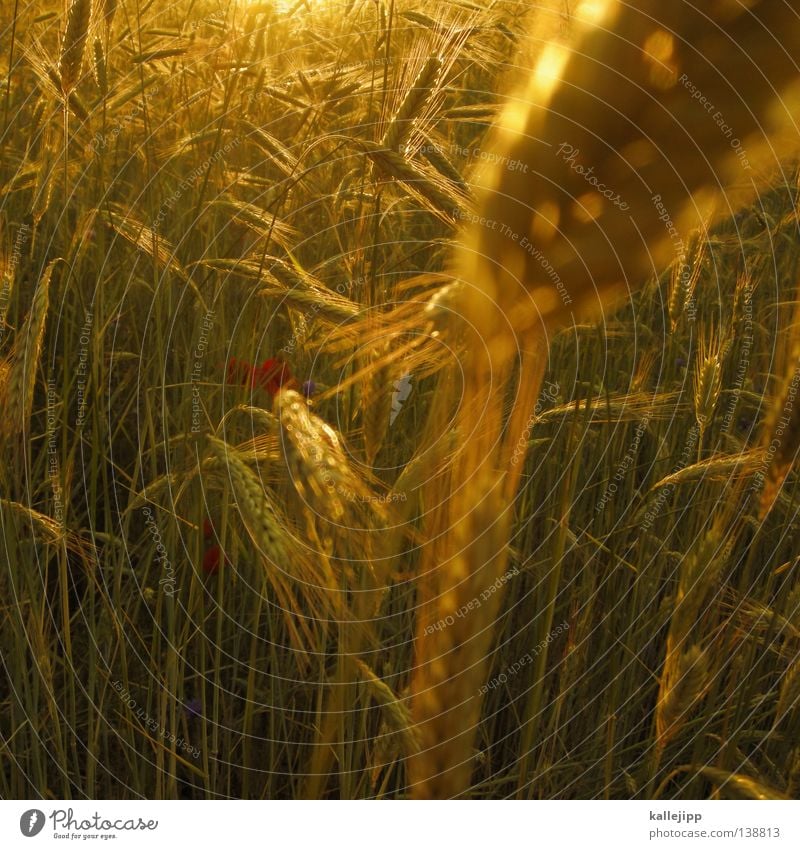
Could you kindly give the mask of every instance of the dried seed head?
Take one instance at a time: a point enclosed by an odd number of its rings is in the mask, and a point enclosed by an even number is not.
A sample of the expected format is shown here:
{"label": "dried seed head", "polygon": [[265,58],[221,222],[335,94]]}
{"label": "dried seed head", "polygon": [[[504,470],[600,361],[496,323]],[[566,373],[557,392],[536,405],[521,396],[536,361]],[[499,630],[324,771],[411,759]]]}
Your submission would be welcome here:
{"label": "dried seed head", "polygon": [[47,131],[45,142],[42,146],[37,169],[36,183],[34,188],[31,212],[34,222],[37,226],[50,206],[53,190],[53,186],[56,178],[58,159],[61,148],[61,144],[58,133],[52,127]]}
{"label": "dried seed head", "polygon": [[455,220],[461,220],[467,217],[465,206],[465,198],[461,192],[453,189],[452,185],[434,169],[413,163],[405,155],[383,145],[364,142],[363,146],[377,168],[386,176],[402,183],[428,209],[450,224]]}
{"label": "dried seed head", "polygon": [[92,0],[73,0],[68,11],[66,27],[62,41],[58,70],[61,92],[65,98],[72,92],[80,80],[80,76],[91,17]]}
{"label": "dried seed head", "polygon": [[421,116],[430,100],[438,84],[443,64],[442,60],[438,55],[433,55],[428,58],[406,94],[396,114],[387,128],[381,143],[384,148],[398,152],[413,130],[417,119]]}
{"label": "dried seed head", "polygon": [[347,503],[353,503],[359,495],[363,495],[365,487],[351,470],[336,431],[320,418],[311,412],[305,398],[294,390],[283,390],[274,397],[273,408],[281,426],[281,443],[285,459],[295,487],[301,497],[311,502],[324,515],[337,522],[344,517]]}
{"label": "dried seed head", "polygon": [[706,245],[706,241],[702,233],[696,240],[687,257],[682,257],[673,263],[670,276],[668,310],[673,332],[692,301],[696,287],[703,265],[703,258]]}
{"label": "dried seed head", "polygon": [[417,732],[414,726],[409,709],[383,680],[377,676],[367,664],[356,657],[355,663],[373,699],[384,708],[384,714],[385,720],[392,733],[397,735],[402,742],[406,754],[419,752],[420,746]]}
{"label": "dried seed head", "polygon": [[285,568],[289,562],[289,543],[288,534],[281,524],[274,507],[257,475],[253,472],[234,447],[214,437],[209,436],[208,441],[211,452],[228,470],[242,518],[246,528],[263,555],[271,560],[280,568]]}
{"label": "dried seed head", "polygon": [[9,415],[3,417],[1,424],[3,435],[8,435],[16,429],[24,433],[31,410],[36,377],[36,370],[39,364],[49,303],[49,289],[54,266],[60,260],[55,260],[48,265],[37,286],[30,312],[16,341],[8,378],[8,407]]}
{"label": "dried seed head", "polygon": [[50,104],[50,100],[45,93],[39,99],[32,115],[29,131],[29,143],[33,149],[39,139],[40,134],[44,121],[46,111]]}
{"label": "dried seed head", "polygon": [[444,152],[442,148],[428,136],[426,136],[421,151],[424,156],[437,171],[459,189],[467,196],[471,196],[471,189],[459,171],[453,164]]}
{"label": "dried seed head", "polygon": [[108,92],[108,83],[106,59],[102,43],[99,38],[95,38],[93,42],[93,68],[95,81],[102,96],[105,97]]}
{"label": "dried seed head", "polygon": [[103,0],[103,17],[108,28],[112,26],[114,18],[115,17],[118,5],[118,0]]}
{"label": "dried seed head", "polygon": [[763,489],[758,513],[762,519],[773,506],[800,449],[800,356],[800,302],[796,301],[792,324],[785,338],[780,388],[772,402],[761,433],[761,445],[764,450],[764,462],[768,467],[768,476]]}
{"label": "dried seed head", "polygon": [[658,745],[662,748],[677,734],[685,722],[689,713],[703,695],[708,681],[708,659],[699,646],[693,646],[677,658],[674,664],[668,659],[656,712],[656,722]]}
{"label": "dried seed head", "polygon": [[696,363],[694,386],[695,415],[702,434],[706,430],[713,416],[720,393],[722,376],[722,354],[720,341],[718,335],[712,331],[709,337],[701,341],[698,351]]}

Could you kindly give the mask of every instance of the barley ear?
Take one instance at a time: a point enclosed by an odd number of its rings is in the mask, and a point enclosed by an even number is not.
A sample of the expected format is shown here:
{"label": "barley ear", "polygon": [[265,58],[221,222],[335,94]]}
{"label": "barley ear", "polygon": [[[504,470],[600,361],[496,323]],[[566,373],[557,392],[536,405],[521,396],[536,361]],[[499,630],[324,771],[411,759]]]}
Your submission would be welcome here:
{"label": "barley ear", "polygon": [[712,419],[718,401],[722,383],[722,355],[720,341],[718,335],[712,332],[708,338],[701,341],[698,351],[694,382],[694,393],[695,415],[700,431],[701,439]]}
{"label": "barley ear", "polygon": [[[800,334],[795,333],[789,340],[786,365],[781,385],[763,429],[761,441],[764,452],[763,464],[768,467],[759,506],[759,517],[763,518],[771,510],[794,463],[800,447],[800,356]],[[795,310],[794,327],[800,319],[800,304]]]}
{"label": "barley ear", "polygon": [[220,462],[227,467],[245,527],[262,554],[277,564],[281,569],[289,563],[287,535],[281,524],[258,476],[253,472],[234,447],[214,437],[208,436],[208,445],[212,454]]}
{"label": "barley ear", "polygon": [[93,55],[92,53],[94,77],[101,95],[104,97],[108,94],[108,82],[107,65],[103,45],[100,38],[95,38],[93,42]]}
{"label": "barley ear", "polygon": [[684,725],[691,711],[701,698],[708,683],[708,659],[700,647],[694,645],[674,659],[668,659],[663,676],[656,712],[656,724],[657,746],[662,749],[676,736]]}
{"label": "barley ear", "polygon": [[55,260],[48,265],[37,286],[30,312],[15,343],[10,372],[8,376],[8,406],[10,414],[2,419],[3,436],[9,436],[15,429],[25,433],[27,422],[31,414],[36,377],[36,371],[39,364],[49,304],[49,289],[54,266],[59,260]]}
{"label": "barley ear", "polygon": [[108,29],[110,29],[113,23],[116,13],[118,5],[118,0],[103,0],[102,15]]}
{"label": "barley ear", "polygon": [[376,675],[368,665],[356,657],[355,664],[371,696],[384,710],[385,721],[390,728],[392,733],[397,735],[402,742],[407,756],[420,751],[420,744],[416,731],[413,726],[410,712],[404,703],[383,680]]}
{"label": "barley ear", "polygon": [[408,138],[413,130],[416,122],[423,112],[437,86],[443,63],[440,57],[432,54],[425,63],[404,98],[397,112],[388,126],[381,143],[384,148],[402,153],[401,147]]}
{"label": "barley ear", "polygon": [[695,240],[695,244],[688,252],[688,256],[680,256],[672,265],[670,272],[670,281],[668,293],[668,312],[673,332],[675,331],[682,317],[693,300],[695,289],[703,267],[703,258],[707,242],[703,236],[706,234],[702,230]]}
{"label": "barley ear", "polygon": [[299,495],[332,521],[339,522],[360,503],[366,503],[368,494],[366,486],[351,468],[337,432],[309,409],[306,399],[294,390],[284,389],[277,394],[273,403],[274,411],[280,425],[281,447],[293,484]]}
{"label": "barley ear", "polygon": [[49,208],[52,197],[54,184],[56,180],[58,158],[62,149],[60,137],[51,129],[46,133],[47,137],[42,145],[40,157],[37,167],[36,182],[34,188],[31,209],[31,215],[34,222],[37,226]]}
{"label": "barley ear", "polygon": [[65,98],[71,94],[79,82],[91,17],[92,5],[92,0],[73,0],[68,10],[66,26],[62,41],[58,68],[58,72],[61,91]]}

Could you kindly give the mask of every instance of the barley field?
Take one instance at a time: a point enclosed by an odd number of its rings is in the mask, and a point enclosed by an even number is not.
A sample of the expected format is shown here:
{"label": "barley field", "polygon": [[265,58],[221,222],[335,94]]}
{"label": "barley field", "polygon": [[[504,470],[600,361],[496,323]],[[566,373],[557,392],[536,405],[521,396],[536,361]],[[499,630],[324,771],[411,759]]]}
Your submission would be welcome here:
{"label": "barley field", "polygon": [[[0,793],[5,799],[791,799],[800,796],[800,491],[793,461],[800,446],[800,262],[797,69],[774,39],[800,46],[796,4],[775,0],[708,3],[715,27],[679,0],[655,33],[634,16],[613,18],[618,3],[364,0],[8,0],[0,11]],[[736,52],[741,15],[761,15],[773,36],[746,36],[749,53]],[[649,61],[630,65],[611,33],[617,30]],[[639,72],[660,106],[635,101]],[[610,161],[624,148],[639,177]],[[598,32],[587,7],[612,10]],[[680,52],[691,42],[718,70]],[[689,127],[694,142],[669,128],[664,115]],[[615,97],[636,116],[636,126],[617,113]],[[656,138],[662,160],[641,145]]]}

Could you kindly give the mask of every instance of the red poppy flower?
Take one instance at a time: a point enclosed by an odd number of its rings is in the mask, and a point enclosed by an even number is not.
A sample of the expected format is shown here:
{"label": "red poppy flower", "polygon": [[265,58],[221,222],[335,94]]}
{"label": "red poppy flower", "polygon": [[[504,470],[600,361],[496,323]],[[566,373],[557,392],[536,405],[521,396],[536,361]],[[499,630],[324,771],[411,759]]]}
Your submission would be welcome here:
{"label": "red poppy flower", "polygon": [[214,528],[209,518],[205,518],[203,522],[203,533],[204,539],[208,540],[214,536]]}
{"label": "red poppy flower", "polygon": [[231,358],[228,363],[227,370],[227,382],[249,387],[253,389],[259,388],[265,391],[272,397],[282,388],[294,386],[295,382],[288,365],[279,359],[271,358],[266,360],[259,366],[255,366],[248,363]]}
{"label": "red poppy flower", "polygon": [[282,387],[294,380],[287,364],[277,359],[267,359],[255,371],[255,378],[257,385],[264,389],[272,396],[278,393]]}
{"label": "red poppy flower", "polygon": [[222,561],[222,553],[219,545],[214,545],[206,550],[203,560],[203,572],[208,575],[213,575],[217,573]]}

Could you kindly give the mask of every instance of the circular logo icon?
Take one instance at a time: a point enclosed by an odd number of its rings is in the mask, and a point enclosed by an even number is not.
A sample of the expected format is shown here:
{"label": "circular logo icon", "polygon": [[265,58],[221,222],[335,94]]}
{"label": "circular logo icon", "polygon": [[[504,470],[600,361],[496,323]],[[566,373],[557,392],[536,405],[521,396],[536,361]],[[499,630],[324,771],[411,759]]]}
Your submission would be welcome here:
{"label": "circular logo icon", "polygon": [[20,829],[23,835],[29,837],[33,837],[39,834],[45,825],[45,815],[41,810],[35,809],[31,809],[22,814],[20,821]]}

